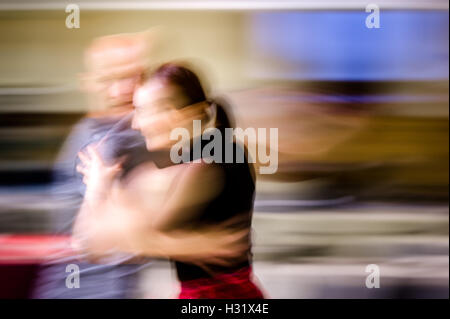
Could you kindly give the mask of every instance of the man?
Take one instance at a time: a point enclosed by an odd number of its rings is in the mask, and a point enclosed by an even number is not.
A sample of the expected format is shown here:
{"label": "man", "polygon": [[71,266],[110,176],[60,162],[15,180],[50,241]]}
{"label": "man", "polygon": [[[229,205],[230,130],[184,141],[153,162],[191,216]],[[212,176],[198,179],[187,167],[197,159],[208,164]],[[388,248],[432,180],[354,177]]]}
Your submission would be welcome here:
{"label": "man", "polygon": [[[145,142],[138,132],[131,130],[126,116],[133,110],[132,101],[133,93],[143,71],[149,67],[152,46],[155,42],[155,33],[148,31],[143,33],[111,35],[95,39],[86,51],[85,60],[87,71],[82,78],[83,89],[87,92],[93,107],[84,118],[76,124],[66,141],[58,157],[54,170],[54,181],[53,194],[56,200],[61,201],[67,209],[58,212],[54,225],[58,234],[70,234],[78,211],[83,200],[85,190],[81,175],[76,172],[77,160],[77,153],[86,147],[108,137],[108,142],[102,150],[105,160],[133,152],[134,163],[128,163],[130,168],[140,161],[150,160],[150,155],[145,148]],[[133,256],[121,255],[99,261],[95,264],[84,261],[90,256],[79,255],[71,258],[55,258],[51,264],[43,265],[36,282],[34,294],[34,298],[125,298],[136,297],[136,288],[137,272],[148,263],[132,264]],[[74,263],[80,267],[80,289],[70,289],[66,288],[66,266]],[[110,132],[120,121],[119,128]]]}

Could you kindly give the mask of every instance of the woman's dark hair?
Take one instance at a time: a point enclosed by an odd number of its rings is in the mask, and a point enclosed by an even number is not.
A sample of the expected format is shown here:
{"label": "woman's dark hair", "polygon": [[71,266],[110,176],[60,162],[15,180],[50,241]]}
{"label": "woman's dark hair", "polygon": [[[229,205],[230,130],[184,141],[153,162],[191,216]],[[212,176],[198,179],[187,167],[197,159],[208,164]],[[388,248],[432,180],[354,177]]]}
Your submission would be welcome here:
{"label": "woman's dark hair", "polygon": [[179,107],[180,108],[205,101],[216,104],[216,115],[217,125],[224,127],[232,127],[234,126],[228,114],[230,111],[228,106],[226,111],[222,105],[225,101],[221,101],[220,104],[215,101],[208,100],[200,80],[196,74],[188,68],[184,66],[171,62],[163,64],[159,67],[148,76],[143,77],[143,83],[150,79],[158,79],[163,81],[178,88],[183,95],[188,99],[187,104]]}
{"label": "woman's dark hair", "polygon": [[165,63],[156,69],[149,77],[153,79],[158,79],[177,87],[180,91],[188,100],[188,104],[180,107],[181,108],[185,106],[195,104],[206,100],[206,95],[199,79],[195,73],[186,67],[173,63]]}

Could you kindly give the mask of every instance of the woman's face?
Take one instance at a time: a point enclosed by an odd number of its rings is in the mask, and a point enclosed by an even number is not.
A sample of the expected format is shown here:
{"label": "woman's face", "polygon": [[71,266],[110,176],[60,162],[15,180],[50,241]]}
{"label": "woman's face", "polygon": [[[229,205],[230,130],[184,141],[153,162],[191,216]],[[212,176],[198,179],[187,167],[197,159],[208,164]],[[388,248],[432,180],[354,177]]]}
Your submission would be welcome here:
{"label": "woman's face", "polygon": [[133,102],[136,109],[133,121],[133,128],[140,130],[146,141],[147,149],[152,150],[170,148],[176,141],[170,140],[170,134],[173,129],[178,128],[185,128],[192,132],[192,120],[201,118],[201,111],[197,112],[188,107],[176,109],[187,104],[187,99],[177,88],[158,79],[152,79],[147,82],[136,90],[133,98]]}

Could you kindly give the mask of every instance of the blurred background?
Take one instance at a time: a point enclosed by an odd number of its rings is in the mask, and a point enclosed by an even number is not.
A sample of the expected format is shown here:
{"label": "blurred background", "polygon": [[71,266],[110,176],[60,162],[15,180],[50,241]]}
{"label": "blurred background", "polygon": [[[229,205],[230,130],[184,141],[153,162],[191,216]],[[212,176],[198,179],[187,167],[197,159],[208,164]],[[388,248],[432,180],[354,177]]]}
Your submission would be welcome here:
{"label": "blurred background", "polygon": [[[73,126],[88,111],[88,103],[79,86],[79,74],[84,71],[83,52],[93,38],[104,35],[141,31],[154,26],[163,26],[165,35],[162,59],[188,59],[198,65],[214,94],[225,96],[231,104],[239,127],[276,127],[279,131],[279,163],[277,174],[258,176],[254,216],[254,243],[255,273],[270,298],[449,298],[449,212],[448,199],[449,177],[449,21],[448,2],[439,0],[377,1],[380,11],[380,28],[366,28],[366,1],[171,1],[76,1],[81,10],[79,29],[66,29],[65,2],[12,1],[0,0],[0,263],[5,275],[10,264],[12,246],[27,250],[15,242],[8,241],[11,235],[50,235],[59,204],[50,198],[51,170],[61,145]],[[177,285],[169,263],[157,261],[140,274],[141,297],[167,298],[175,296]],[[381,273],[379,290],[365,287],[367,264],[379,264]],[[15,296],[27,297],[26,290],[32,281],[34,268],[28,266],[16,286]]]}

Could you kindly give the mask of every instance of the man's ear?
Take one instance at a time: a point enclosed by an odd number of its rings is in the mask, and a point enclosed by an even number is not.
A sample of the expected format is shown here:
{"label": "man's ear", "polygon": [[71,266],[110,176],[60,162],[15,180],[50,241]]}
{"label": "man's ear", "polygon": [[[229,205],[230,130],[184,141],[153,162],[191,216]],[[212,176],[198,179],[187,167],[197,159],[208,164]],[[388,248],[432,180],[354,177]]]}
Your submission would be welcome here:
{"label": "man's ear", "polygon": [[98,83],[92,74],[91,74],[87,72],[83,72],[85,73],[80,73],[77,75],[79,87],[81,91],[90,93],[92,92],[96,92],[98,89]]}

